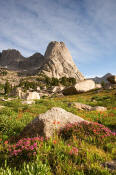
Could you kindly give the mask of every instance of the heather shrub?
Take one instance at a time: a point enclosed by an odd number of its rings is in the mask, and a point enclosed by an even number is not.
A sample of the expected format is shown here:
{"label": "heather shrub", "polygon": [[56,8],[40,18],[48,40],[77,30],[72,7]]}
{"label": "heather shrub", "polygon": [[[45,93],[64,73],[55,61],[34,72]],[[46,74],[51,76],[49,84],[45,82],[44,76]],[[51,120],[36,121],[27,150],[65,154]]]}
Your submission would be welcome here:
{"label": "heather shrub", "polygon": [[89,143],[93,143],[95,145],[99,147],[101,147],[105,144],[110,142],[111,140],[115,142],[116,140],[116,133],[111,131],[111,130],[103,125],[99,124],[100,123],[90,122],[80,122],[82,123],[69,124],[59,132],[59,135],[65,140],[72,138],[74,136],[76,136],[77,139],[82,140],[83,140]]}

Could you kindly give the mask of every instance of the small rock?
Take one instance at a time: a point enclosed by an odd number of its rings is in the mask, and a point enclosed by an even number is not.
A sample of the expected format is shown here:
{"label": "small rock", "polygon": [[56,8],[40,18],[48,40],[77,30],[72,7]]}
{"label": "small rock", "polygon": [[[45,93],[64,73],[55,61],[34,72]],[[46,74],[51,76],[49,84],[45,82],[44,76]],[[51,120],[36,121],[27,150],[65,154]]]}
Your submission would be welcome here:
{"label": "small rock", "polygon": [[112,170],[116,170],[116,160],[112,160],[111,162],[109,162],[104,163],[103,167],[104,166]]}
{"label": "small rock", "polygon": [[85,104],[74,102],[73,104],[75,105],[73,106],[80,110],[85,110],[89,111],[93,108],[90,106]]}
{"label": "small rock", "polygon": [[106,107],[98,106],[94,106],[96,107],[92,107],[91,110],[92,111],[104,112],[108,110],[107,109]]}
{"label": "small rock", "polygon": [[35,101],[31,100],[27,100],[29,101],[22,101],[22,104],[35,104]]}
{"label": "small rock", "polygon": [[27,93],[25,98],[27,101],[40,99],[40,97],[39,93],[35,91],[36,92],[29,92]]}

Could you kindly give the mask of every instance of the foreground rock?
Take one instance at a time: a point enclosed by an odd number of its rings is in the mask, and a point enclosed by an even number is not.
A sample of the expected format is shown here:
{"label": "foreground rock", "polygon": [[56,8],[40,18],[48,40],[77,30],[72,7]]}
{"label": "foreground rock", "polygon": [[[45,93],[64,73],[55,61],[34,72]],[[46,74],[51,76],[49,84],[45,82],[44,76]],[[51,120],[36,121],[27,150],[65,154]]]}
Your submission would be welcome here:
{"label": "foreground rock", "polygon": [[66,125],[70,123],[73,124],[77,122],[78,123],[79,123],[85,120],[84,119],[64,110],[64,109],[56,107],[54,107],[50,110],[49,110],[45,113],[41,114],[37,117],[30,123],[25,127],[21,134],[21,137],[29,137],[42,136],[49,137],[53,136],[55,132],[66,126]]}
{"label": "foreground rock", "polygon": [[86,92],[96,88],[95,82],[92,80],[85,80],[80,82],[79,82],[74,86],[66,88],[63,90],[63,94],[66,95],[71,95],[83,92]]}
{"label": "foreground rock", "polygon": [[74,104],[74,107],[80,110],[90,111],[94,111],[103,112],[107,111],[107,108],[106,107],[98,106],[93,107],[89,105],[84,104],[76,102],[72,103]]}

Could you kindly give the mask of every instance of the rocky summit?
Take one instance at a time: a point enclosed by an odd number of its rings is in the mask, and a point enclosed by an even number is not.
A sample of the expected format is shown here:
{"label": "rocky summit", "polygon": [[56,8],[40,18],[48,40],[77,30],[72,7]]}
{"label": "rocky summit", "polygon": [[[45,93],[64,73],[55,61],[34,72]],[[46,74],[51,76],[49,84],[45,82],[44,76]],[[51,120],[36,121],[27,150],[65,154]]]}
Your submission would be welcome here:
{"label": "rocky summit", "polygon": [[62,42],[57,42],[56,41],[49,43],[49,44],[46,51],[44,56],[46,60],[46,64],[44,64],[43,69],[42,69],[45,74],[50,77],[54,77],[58,78],[66,76],[67,77],[73,77],[77,79],[78,80],[84,80],[84,78],[82,74],[79,71],[74,63],[72,59],[72,57],[69,51],[66,47],[64,43]]}
{"label": "rocky summit", "polygon": [[84,80],[84,76],[80,73],[73,61],[70,53],[63,42],[61,42],[51,41],[48,46],[44,56],[42,54],[38,53],[36,53],[31,56],[26,58],[23,56],[22,56],[20,52],[14,49],[3,50],[1,54],[0,52],[0,66],[11,70],[15,70],[23,72],[27,71],[28,72],[33,74],[34,73],[43,73],[47,75],[49,77],[61,78],[62,77],[73,77],[77,80]]}

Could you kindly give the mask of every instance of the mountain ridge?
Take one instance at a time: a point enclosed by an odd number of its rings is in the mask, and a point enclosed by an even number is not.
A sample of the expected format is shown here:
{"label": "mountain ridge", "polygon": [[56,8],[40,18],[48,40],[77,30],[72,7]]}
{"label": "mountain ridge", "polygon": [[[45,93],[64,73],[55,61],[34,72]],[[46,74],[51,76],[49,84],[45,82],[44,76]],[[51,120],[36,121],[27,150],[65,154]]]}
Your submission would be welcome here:
{"label": "mountain ridge", "polygon": [[3,50],[1,54],[0,55],[0,66],[8,68],[10,70],[15,70],[20,72],[26,71],[33,74],[34,73],[43,73],[47,75],[49,77],[53,77],[60,78],[64,76],[69,77],[74,77],[76,80],[81,81],[79,80],[84,80],[84,77],[80,72],[74,63],[71,55],[69,51],[66,47],[64,42],[51,41],[48,45],[44,55],[38,52],[33,54],[32,56],[25,58],[27,57],[22,56],[20,52],[18,50],[14,49]]}

